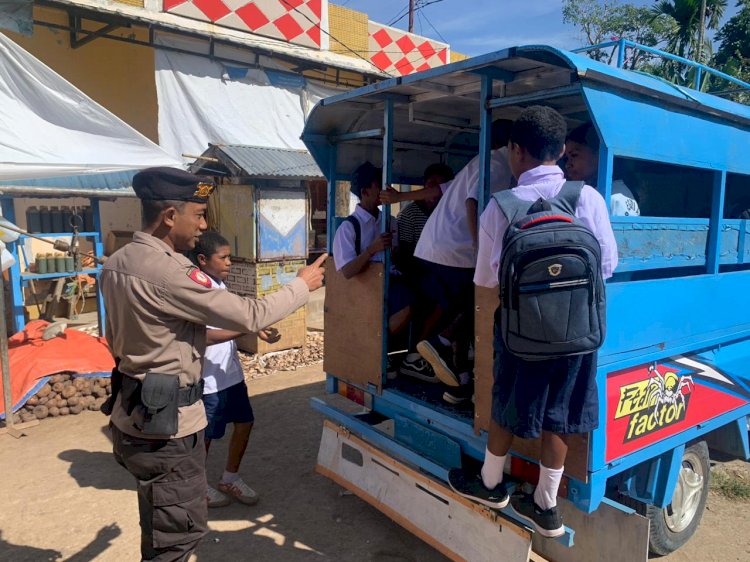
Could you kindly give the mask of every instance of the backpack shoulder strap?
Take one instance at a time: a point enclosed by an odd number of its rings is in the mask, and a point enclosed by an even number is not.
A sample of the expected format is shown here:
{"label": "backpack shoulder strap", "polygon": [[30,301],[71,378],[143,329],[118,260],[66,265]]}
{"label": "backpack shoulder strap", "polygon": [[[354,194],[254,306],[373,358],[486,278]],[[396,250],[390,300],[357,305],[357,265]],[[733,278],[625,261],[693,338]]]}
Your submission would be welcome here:
{"label": "backpack shoulder strap", "polygon": [[569,214],[574,216],[578,203],[582,189],[585,184],[583,181],[566,181],[555,198],[549,201],[550,203],[554,203],[557,208]]}
{"label": "backpack shoulder strap", "polygon": [[522,200],[515,195],[511,189],[504,189],[492,195],[508,221],[509,224],[513,224],[519,219],[528,214],[528,210],[532,202]]}
{"label": "backpack shoulder strap", "polygon": [[358,257],[361,253],[361,226],[358,219],[353,215],[351,215],[346,218],[346,221],[352,224],[355,234],[355,252]]}

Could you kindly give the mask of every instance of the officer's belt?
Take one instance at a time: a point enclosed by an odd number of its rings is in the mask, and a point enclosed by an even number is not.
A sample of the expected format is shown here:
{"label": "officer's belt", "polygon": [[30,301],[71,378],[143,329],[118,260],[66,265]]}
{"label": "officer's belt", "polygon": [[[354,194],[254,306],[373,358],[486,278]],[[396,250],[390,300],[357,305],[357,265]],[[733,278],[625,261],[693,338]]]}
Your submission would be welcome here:
{"label": "officer's belt", "polygon": [[[202,378],[199,383],[179,388],[178,393],[178,407],[184,407],[192,405],[202,398],[204,385],[204,381]],[[140,396],[141,381],[135,378],[125,375],[122,384],[125,395]]]}

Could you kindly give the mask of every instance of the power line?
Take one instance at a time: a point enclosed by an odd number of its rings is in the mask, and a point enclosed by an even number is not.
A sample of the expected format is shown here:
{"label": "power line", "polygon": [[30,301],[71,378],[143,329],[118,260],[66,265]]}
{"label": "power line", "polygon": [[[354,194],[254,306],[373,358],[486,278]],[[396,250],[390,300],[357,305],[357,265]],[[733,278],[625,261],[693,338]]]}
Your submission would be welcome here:
{"label": "power line", "polygon": [[350,52],[370,65],[378,71],[376,72],[384,72],[371,61],[352,49],[345,43],[335,37],[322,27],[320,23],[313,20],[306,14],[291,4],[290,4],[288,0],[282,0],[283,3],[293,10],[301,15],[311,23],[317,27],[321,32],[341,45]]}
{"label": "power line", "polygon": [[449,43],[445,38],[437,29],[432,23],[425,12],[422,12],[422,15],[429,25],[435,32],[442,41],[447,44]]}

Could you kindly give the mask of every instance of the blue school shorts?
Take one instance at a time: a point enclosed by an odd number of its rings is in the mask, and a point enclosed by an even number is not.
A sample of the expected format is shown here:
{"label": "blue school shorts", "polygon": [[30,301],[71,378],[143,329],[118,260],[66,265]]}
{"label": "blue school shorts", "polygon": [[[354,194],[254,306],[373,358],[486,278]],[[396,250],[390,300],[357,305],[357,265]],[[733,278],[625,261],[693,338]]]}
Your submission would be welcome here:
{"label": "blue school shorts", "polygon": [[254,416],[248,395],[247,387],[244,381],[218,392],[204,395],[203,400],[208,422],[205,432],[205,439],[220,439],[225,435],[227,423],[250,423],[254,422]]}
{"label": "blue school shorts", "polygon": [[496,320],[493,369],[494,381],[492,395],[492,419],[501,426],[521,438],[538,438],[542,430],[558,434],[587,433],[597,428],[599,420],[599,405],[596,379],[597,353],[538,361],[526,361],[510,353],[503,343]]}

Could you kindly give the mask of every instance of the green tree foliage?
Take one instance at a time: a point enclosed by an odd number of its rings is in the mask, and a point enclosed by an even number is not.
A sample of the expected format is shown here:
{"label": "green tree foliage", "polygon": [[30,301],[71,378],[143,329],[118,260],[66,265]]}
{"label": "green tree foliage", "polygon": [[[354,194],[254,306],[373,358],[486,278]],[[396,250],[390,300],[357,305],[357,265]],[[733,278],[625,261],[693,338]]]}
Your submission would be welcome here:
{"label": "green tree foliage", "polygon": [[[622,38],[630,40],[646,46],[659,46],[673,31],[674,21],[666,16],[657,16],[647,7],[624,3],[614,0],[563,0],[563,23],[571,24],[578,29],[586,45],[593,45]],[[624,62],[626,68],[637,69],[649,63],[650,57],[641,51],[633,52],[629,49]],[[616,53],[616,48],[608,48],[589,52],[590,57],[610,64]]]}
{"label": "green tree foliage", "polygon": [[[666,41],[665,50],[680,56],[697,60],[701,24],[700,20],[701,0],[661,0],[651,9],[655,17],[667,17],[672,19],[674,23]],[[705,30],[718,30],[722,18],[727,5],[727,0],[706,0]],[[712,48],[712,44],[709,38],[704,35],[703,45],[701,50],[703,62],[709,59]]]}
{"label": "green tree foliage", "polygon": [[[726,73],[750,83],[750,0],[740,0],[736,3],[740,10],[722,26],[716,38],[719,44],[713,63]],[[724,80],[715,80],[712,84],[712,90],[718,91],[735,90],[736,86]],[[730,95],[734,100],[746,103],[750,102],[750,92],[745,91]]]}

